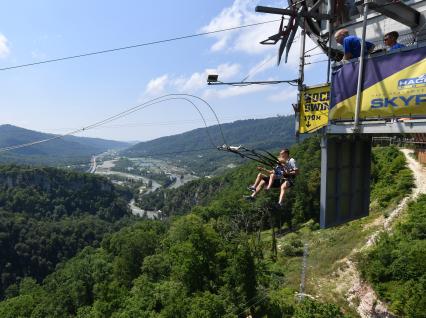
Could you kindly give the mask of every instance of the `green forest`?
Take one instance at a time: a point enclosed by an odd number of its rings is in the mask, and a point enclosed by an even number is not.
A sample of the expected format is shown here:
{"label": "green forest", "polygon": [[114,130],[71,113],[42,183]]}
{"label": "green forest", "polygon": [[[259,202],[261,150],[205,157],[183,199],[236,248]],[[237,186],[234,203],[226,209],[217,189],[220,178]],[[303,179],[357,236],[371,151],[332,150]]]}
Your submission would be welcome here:
{"label": "green forest", "polygon": [[[330,301],[316,300],[307,297],[300,303],[295,295],[299,285],[293,283],[291,268],[279,265],[300,258],[304,246],[297,235],[303,231],[318,232],[319,205],[320,159],[319,138],[312,137],[291,148],[291,156],[296,158],[301,172],[281,209],[276,208],[277,190],[262,193],[254,203],[243,201],[242,196],[256,175],[255,163],[247,163],[221,176],[193,181],[175,190],[159,191],[143,198],[166,212],[169,217],[163,221],[146,220],[127,218],[128,212],[124,203],[130,194],[107,183],[104,179],[84,174],[71,174],[57,170],[40,170],[41,178],[31,169],[6,166],[0,176],[3,186],[2,194],[11,192],[0,201],[10,226],[0,230],[0,244],[8,244],[12,226],[17,226],[16,237],[29,233],[24,247],[12,253],[18,262],[4,261],[3,254],[0,260],[7,284],[0,307],[0,317],[245,317],[250,314],[254,317],[352,317],[351,313]],[[425,263],[418,254],[392,252],[391,248],[407,247],[415,243],[420,254],[424,228],[417,220],[424,216],[424,197],[411,205],[407,219],[399,226],[396,235],[382,238],[377,246],[365,256],[363,274],[398,311],[412,317],[410,301],[424,301],[424,283],[421,279],[414,291],[396,290],[395,286],[409,286],[418,273],[418,266]],[[410,192],[413,184],[412,176],[405,163],[404,156],[395,148],[376,148],[373,154],[372,177],[372,205],[384,211]],[[53,248],[42,253],[46,262],[55,263],[41,274],[30,272],[34,266],[22,266],[19,260],[27,254],[32,258],[31,239],[40,245]],[[37,200],[26,205],[11,188],[10,183],[24,191],[35,191]],[[13,176],[30,170],[26,180],[34,180],[30,190],[20,183],[21,177],[12,178],[2,177],[10,171]],[[89,224],[92,217],[100,226],[90,228],[95,234],[88,234],[84,225],[76,227],[74,220]],[[285,235],[285,243],[280,250],[273,238]],[[81,191],[81,200],[73,206],[66,199],[69,194],[76,199]],[[44,244],[39,243],[39,237],[52,232],[48,227],[55,229],[58,234],[46,236]],[[63,205],[59,212],[53,214],[51,200]],[[58,245],[52,244],[53,236],[71,240]],[[405,262],[412,272],[402,273],[397,267]],[[46,222],[45,230],[36,232],[37,222]],[[69,242],[76,250],[60,250],[59,245],[68,246]],[[72,234],[60,231],[70,227],[74,226]],[[71,193],[62,192],[72,184]],[[403,302],[396,294],[405,293]],[[30,206],[41,206],[35,213]],[[382,253],[391,254],[388,258],[382,259]],[[17,243],[12,243],[9,248],[16,249]],[[14,273],[20,265],[23,271]],[[115,203],[114,211],[107,209]]]}
{"label": "green forest", "polygon": [[406,217],[396,228],[392,234],[386,233],[382,234],[375,248],[363,257],[361,264],[362,273],[365,278],[372,283],[381,298],[390,303],[390,309],[395,313],[401,316],[408,317],[426,317],[426,270],[425,272],[426,260],[426,195],[421,195],[417,201],[410,203]]}
{"label": "green forest", "polygon": [[38,168],[10,165],[0,167],[0,271],[1,275],[0,288],[0,298],[16,294],[18,282],[25,277],[31,277],[40,282],[49,274],[54,271],[58,264],[76,255],[78,251],[89,245],[98,246],[106,234],[117,230],[126,224],[126,220],[130,218],[130,213],[127,207],[127,202],[131,194],[127,189],[119,189],[106,179],[87,174],[79,174],[53,168]]}

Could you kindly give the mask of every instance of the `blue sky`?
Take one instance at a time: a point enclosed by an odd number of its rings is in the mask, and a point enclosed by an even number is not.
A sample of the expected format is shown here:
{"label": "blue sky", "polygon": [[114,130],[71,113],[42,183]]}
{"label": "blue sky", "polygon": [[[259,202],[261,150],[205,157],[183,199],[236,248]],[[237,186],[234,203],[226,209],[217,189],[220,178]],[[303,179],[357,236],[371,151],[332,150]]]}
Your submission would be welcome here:
{"label": "blue sky", "polygon": [[[206,85],[206,74],[217,73],[223,81],[239,81],[249,75],[249,80],[293,79],[297,77],[299,41],[295,41],[291,51],[289,63],[276,66],[276,46],[261,46],[258,42],[277,32],[279,22],[206,36],[89,57],[0,72],[0,103],[2,111],[0,124],[11,124],[30,129],[55,133],[63,133],[83,127],[155,97],[168,93],[191,93],[202,97],[210,102],[222,122],[251,118],[259,118],[292,113],[291,103],[296,102],[296,89],[286,84],[263,86],[231,87],[227,86],[213,87]],[[184,0],[180,1],[55,1],[51,0],[25,1],[9,1],[0,13],[0,68],[60,57],[107,49],[275,19],[280,17],[253,12],[256,5],[287,6],[283,1],[227,1],[223,0],[207,1]],[[147,140],[204,126],[197,112],[181,100],[150,107],[104,127],[88,131],[79,135],[120,140]],[[317,84],[325,82],[325,63],[309,65],[306,72],[306,84]],[[213,125],[213,116],[200,104],[201,109],[209,123]],[[315,55],[310,61],[326,59],[324,55]],[[309,40],[306,48],[315,47]]]}

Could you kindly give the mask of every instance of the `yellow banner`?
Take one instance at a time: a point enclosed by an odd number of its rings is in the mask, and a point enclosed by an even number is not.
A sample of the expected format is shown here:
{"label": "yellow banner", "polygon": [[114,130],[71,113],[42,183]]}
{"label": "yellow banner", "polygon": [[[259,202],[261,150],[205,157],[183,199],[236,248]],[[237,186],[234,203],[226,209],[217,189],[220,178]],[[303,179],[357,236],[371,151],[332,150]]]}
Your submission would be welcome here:
{"label": "yellow banner", "polygon": [[309,87],[302,91],[299,124],[299,133],[309,133],[313,132],[322,127],[328,124],[328,116],[330,96],[330,86],[327,84],[323,85],[314,87]]}
{"label": "yellow banner", "polygon": [[[403,52],[366,60],[366,65],[364,79],[364,87],[361,99],[360,118],[382,118],[397,117],[422,116],[426,115],[426,48],[419,48],[411,51]],[[353,119],[355,111],[356,99],[356,83],[358,75],[358,64],[346,64],[339,70],[335,72],[333,76],[332,103],[330,111],[330,119]]]}

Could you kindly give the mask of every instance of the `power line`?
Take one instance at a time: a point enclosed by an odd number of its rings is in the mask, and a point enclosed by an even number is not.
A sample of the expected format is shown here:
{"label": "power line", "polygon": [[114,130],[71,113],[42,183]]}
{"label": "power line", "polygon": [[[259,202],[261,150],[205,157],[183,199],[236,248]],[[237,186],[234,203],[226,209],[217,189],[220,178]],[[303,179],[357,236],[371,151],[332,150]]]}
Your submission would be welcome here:
{"label": "power line", "polygon": [[[115,128],[128,127],[126,128],[145,126],[168,126],[185,125],[190,124],[199,123],[199,119],[186,119],[188,120],[183,120],[152,122],[130,122],[121,124],[107,125],[102,125],[102,128]],[[271,117],[277,116],[277,113],[264,113],[260,114],[255,114],[237,117],[233,116],[221,116],[222,122],[224,119],[231,120],[235,120],[233,121],[244,119],[261,119],[266,116]],[[63,127],[61,128],[57,128],[49,129],[50,132],[55,131],[68,131],[78,129],[74,127]],[[214,118],[207,118],[205,115],[206,122],[210,124],[217,122]],[[257,117],[263,117],[261,118],[255,118]]]}
{"label": "power line", "polygon": [[255,23],[222,29],[211,31],[193,34],[176,37],[143,43],[127,46],[86,53],[52,59],[46,60],[30,63],[0,68],[0,71],[4,71],[13,69],[20,68],[28,67],[37,65],[50,63],[79,58],[108,53],[124,50],[147,46],[159,44],[169,42],[192,38],[197,37],[239,29],[261,25],[270,23],[280,21],[280,19],[275,19],[262,22]]}
{"label": "power line", "polygon": [[[255,296],[250,299],[240,307],[246,308],[245,309],[238,313],[237,316],[240,316],[252,307],[253,307],[268,297],[268,291],[266,290],[263,295],[261,294],[259,294]],[[254,303],[250,304],[250,302],[256,299],[257,298],[258,298]]]}
{"label": "power line", "polygon": [[[206,100],[195,95],[190,94],[186,94],[182,93],[183,94],[172,94],[170,95],[183,96],[187,96],[198,99],[199,100],[205,104],[211,111],[216,119],[219,129],[220,132],[224,143],[227,144],[222,128],[221,124],[216,113],[212,107]],[[203,120],[207,129],[207,125],[203,117]],[[208,129],[205,130],[208,131]]]}
{"label": "power line", "polygon": [[221,85],[227,85],[240,87],[244,86],[257,85],[272,85],[276,84],[287,83],[287,84],[297,86],[298,79],[294,79],[292,80],[276,80],[264,81],[236,82],[224,82],[218,81],[212,82],[208,82],[208,85],[214,86]]}
{"label": "power line", "polygon": [[305,58],[310,57],[321,55],[325,55],[326,54],[322,52],[318,52],[320,53],[308,54],[304,56]]}
{"label": "power line", "polygon": [[241,82],[245,82],[248,78],[252,76],[253,72],[254,73],[266,64],[272,60],[275,56],[273,55],[271,56],[265,60],[260,64],[249,72],[241,81]]}
{"label": "power line", "polygon": [[138,153],[138,156],[145,157],[155,156],[172,155],[176,155],[186,153],[202,151],[215,150],[217,150],[217,147],[204,147],[206,148],[201,148],[184,150],[167,152],[155,153]]}
{"label": "power line", "polygon": [[326,62],[328,62],[328,60],[320,60],[316,61],[305,63],[305,65],[314,64]]}
{"label": "power line", "polygon": [[158,97],[128,109],[119,113],[87,126],[64,134],[52,137],[27,143],[21,144],[0,148],[0,153],[31,146],[43,143],[62,138],[67,136],[74,135],[81,132],[96,128],[105,124],[116,120],[129,115],[135,112],[146,108],[153,105],[167,101],[174,100],[184,100],[190,103],[196,109],[203,121],[206,128],[206,132],[214,148],[218,147],[214,143],[213,139],[209,132],[207,124],[202,113],[196,105],[189,99],[182,96],[191,97],[197,99],[201,101],[206,104],[214,115],[218,124],[219,129],[222,136],[223,141],[226,145],[226,140],[223,133],[222,129],[221,124],[214,110],[208,102],[201,98],[197,96],[189,94],[185,94],[169,94]]}
{"label": "power line", "polygon": [[318,45],[316,45],[316,46],[306,51],[305,50],[305,54],[314,50],[320,46]]}

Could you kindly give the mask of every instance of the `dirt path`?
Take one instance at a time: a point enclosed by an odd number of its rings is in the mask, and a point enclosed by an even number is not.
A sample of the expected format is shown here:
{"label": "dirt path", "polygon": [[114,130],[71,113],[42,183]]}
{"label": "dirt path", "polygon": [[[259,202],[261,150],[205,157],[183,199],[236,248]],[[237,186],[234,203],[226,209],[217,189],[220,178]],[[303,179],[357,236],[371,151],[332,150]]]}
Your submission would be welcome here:
{"label": "dirt path", "polygon": [[[340,261],[342,265],[338,271],[337,275],[339,278],[337,285],[337,291],[346,291],[346,298],[362,318],[369,318],[373,317],[382,318],[386,318],[396,317],[387,310],[386,305],[379,300],[370,285],[362,280],[353,260],[353,256],[361,250],[355,248],[347,257]],[[426,193],[426,169],[413,158],[410,156],[411,150],[407,149],[401,149],[405,156],[409,167],[413,172],[415,179],[415,186],[412,193],[401,201],[395,209],[390,214],[388,218],[378,218],[374,223],[380,226],[379,230],[373,233],[368,239],[362,250],[372,245],[380,232],[390,230],[394,221],[405,209],[409,201],[416,198],[419,194]]]}
{"label": "dirt path", "polygon": [[401,151],[405,154],[409,168],[412,170],[415,178],[415,188],[413,192],[413,193],[416,198],[419,194],[423,194],[426,193],[426,168],[424,167],[417,161],[409,155],[412,151],[408,149],[401,149]]}

